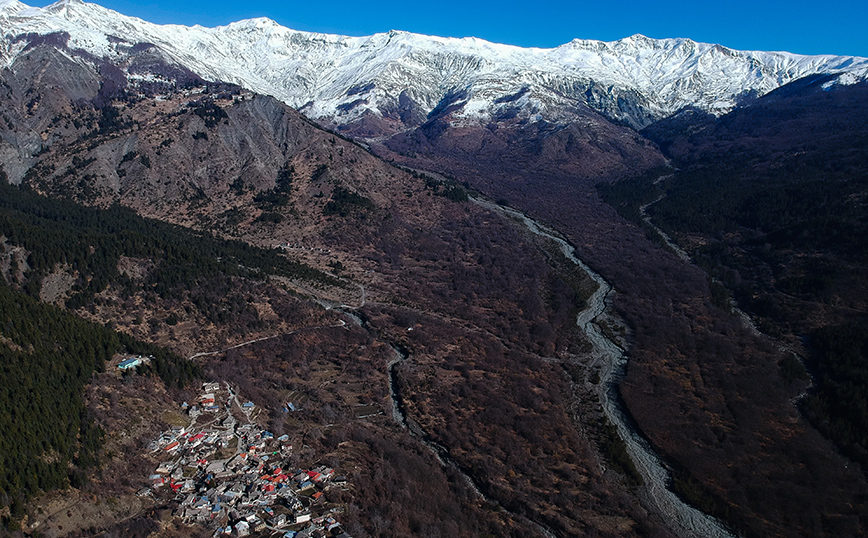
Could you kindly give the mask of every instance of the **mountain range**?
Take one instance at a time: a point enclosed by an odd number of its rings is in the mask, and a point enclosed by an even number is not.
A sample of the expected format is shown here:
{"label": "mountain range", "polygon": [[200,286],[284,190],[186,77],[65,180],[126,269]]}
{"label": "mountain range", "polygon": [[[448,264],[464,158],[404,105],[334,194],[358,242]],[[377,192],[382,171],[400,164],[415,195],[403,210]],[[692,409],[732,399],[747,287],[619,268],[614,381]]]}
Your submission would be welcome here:
{"label": "mountain range", "polygon": [[[0,15],[6,35],[68,33],[68,46],[123,66],[147,43],[157,48],[167,61],[183,66],[205,79],[234,83],[254,91],[277,98],[322,123],[345,127],[364,121],[377,123],[384,135],[415,126],[445,107],[458,107],[454,121],[486,123],[515,115],[528,122],[567,123],[579,119],[578,109],[589,108],[612,120],[640,129],[689,105],[718,115],[792,81],[811,74],[839,74],[838,83],[850,83],[868,76],[868,58],[839,56],[805,56],[780,52],[747,52],[685,39],[649,39],[639,34],[610,43],[577,39],[553,49],[527,49],[493,43],[474,38],[451,39],[394,31],[360,38],[294,31],[265,18],[246,20],[215,28],[157,25],[79,0],[63,0],[43,8],[32,8],[15,0],[3,0]],[[6,44],[0,58],[8,67],[25,46]],[[137,71],[137,77],[161,76]]]}

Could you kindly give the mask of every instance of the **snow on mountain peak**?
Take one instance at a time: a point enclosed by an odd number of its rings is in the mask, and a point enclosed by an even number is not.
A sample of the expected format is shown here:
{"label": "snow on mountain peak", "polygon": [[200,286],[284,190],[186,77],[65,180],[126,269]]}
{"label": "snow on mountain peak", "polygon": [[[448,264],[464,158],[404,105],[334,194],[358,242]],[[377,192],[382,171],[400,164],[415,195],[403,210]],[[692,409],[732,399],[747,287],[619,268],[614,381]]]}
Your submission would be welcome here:
{"label": "snow on mountain peak", "polygon": [[737,51],[718,45],[699,43],[686,38],[654,39],[638,34],[611,42],[576,39],[555,49],[523,48],[472,38],[443,38],[394,30],[361,38],[290,30],[267,18],[249,19],[214,28],[157,25],[79,0],[62,0],[45,8],[31,8],[15,0],[0,0],[0,11],[6,35],[63,31],[71,34],[70,47],[83,49],[99,57],[117,57],[116,41],[151,43],[202,78],[236,83],[261,93],[272,95],[316,118],[343,125],[369,114],[380,116],[415,107],[426,115],[451,94],[467,94],[455,114],[482,119],[514,114],[568,121],[578,107],[588,106],[611,118],[640,127],[689,105],[719,114],[732,109],[744,94],[762,95],[790,81],[810,74],[852,72],[861,80],[868,69],[868,58],[834,56],[804,56],[780,52]]}
{"label": "snow on mountain peak", "polygon": [[49,13],[60,13],[65,10],[72,8],[74,9],[79,8],[83,8],[87,9],[85,2],[82,0],[58,0],[58,1],[42,9]]}
{"label": "snow on mountain peak", "polygon": [[0,0],[0,17],[5,16],[16,14],[30,7],[22,3],[17,0]]}
{"label": "snow on mountain peak", "polygon": [[228,24],[224,27],[231,28],[249,28],[264,29],[280,27],[280,25],[275,21],[266,17],[260,17],[258,18],[246,19]]}

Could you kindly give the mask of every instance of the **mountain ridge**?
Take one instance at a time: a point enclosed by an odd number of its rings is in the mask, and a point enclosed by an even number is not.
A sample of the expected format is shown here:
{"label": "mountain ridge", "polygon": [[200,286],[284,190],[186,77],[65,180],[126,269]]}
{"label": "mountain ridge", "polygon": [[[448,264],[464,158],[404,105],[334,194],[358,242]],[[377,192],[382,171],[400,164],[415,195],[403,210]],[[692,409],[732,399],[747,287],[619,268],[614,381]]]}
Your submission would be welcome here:
{"label": "mountain ridge", "polygon": [[[868,59],[852,56],[807,56],[781,52],[740,51],[684,38],[653,39],[637,34],[612,42],[575,39],[556,48],[525,48],[488,42],[478,38],[444,38],[394,30],[362,37],[303,32],[286,28],[267,18],[248,19],[212,28],[154,24],[79,0],[63,0],[43,8],[33,8],[14,0],[0,4],[0,17],[10,24],[7,34],[69,32],[71,47],[80,48],[98,57],[119,58],[121,44],[151,43],[204,79],[231,82],[260,93],[271,95],[325,124],[344,127],[370,115],[389,118],[405,102],[427,115],[447,94],[464,91],[468,95],[458,119],[484,123],[506,110],[518,108],[520,116],[530,123],[543,119],[564,124],[575,119],[574,109],[588,107],[615,121],[639,129],[690,105],[718,115],[730,111],[744,99],[762,95],[790,81],[815,73],[850,73],[863,80],[868,73]],[[0,55],[8,67],[14,59],[16,51],[7,44]],[[386,135],[417,126],[398,121]],[[519,99],[508,99],[523,91]]]}

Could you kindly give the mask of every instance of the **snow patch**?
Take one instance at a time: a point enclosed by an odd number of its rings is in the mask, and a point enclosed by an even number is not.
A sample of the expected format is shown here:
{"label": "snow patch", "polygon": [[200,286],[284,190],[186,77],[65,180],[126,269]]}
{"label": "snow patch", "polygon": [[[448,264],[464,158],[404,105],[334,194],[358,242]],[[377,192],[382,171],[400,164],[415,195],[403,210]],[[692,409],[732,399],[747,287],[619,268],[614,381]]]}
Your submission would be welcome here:
{"label": "snow patch", "polygon": [[832,90],[835,86],[846,86],[856,84],[865,81],[867,72],[863,72],[860,74],[853,72],[845,72],[834,79],[823,84],[821,88],[826,91]]}

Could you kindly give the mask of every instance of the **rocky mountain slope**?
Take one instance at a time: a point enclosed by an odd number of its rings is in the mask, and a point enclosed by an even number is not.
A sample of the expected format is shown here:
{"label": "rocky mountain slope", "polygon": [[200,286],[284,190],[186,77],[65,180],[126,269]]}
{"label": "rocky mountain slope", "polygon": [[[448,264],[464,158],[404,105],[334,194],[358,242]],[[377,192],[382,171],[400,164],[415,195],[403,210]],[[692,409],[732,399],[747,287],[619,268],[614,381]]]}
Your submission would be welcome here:
{"label": "rocky mountain slope", "polygon": [[[3,0],[0,15],[7,33],[0,42],[0,61],[8,68],[26,64],[16,61],[38,41],[60,42],[77,61],[100,73],[112,73],[112,84],[101,93],[130,83],[143,95],[156,96],[171,89],[176,80],[222,81],[277,98],[316,121],[369,144],[380,156],[405,161],[427,155],[428,168],[437,169],[437,160],[471,158],[507,175],[518,168],[544,173],[555,162],[559,173],[585,178],[622,177],[663,162],[659,153],[633,131],[689,106],[718,115],[810,73],[835,74],[832,84],[850,84],[862,79],[868,71],[868,58],[737,51],[684,39],[653,40],[637,35],[611,43],[576,40],[554,49],[525,49],[472,39],[448,39],[394,31],[362,38],[308,33],[287,29],[268,19],[247,20],[216,28],[157,25],[78,0],[63,0],[44,8],[33,8],[14,0]],[[15,163],[6,166],[12,181],[18,181],[33,161],[31,156],[47,143],[37,136],[56,137],[55,128],[21,134],[28,140],[10,140],[8,146],[0,143],[0,153]]]}

